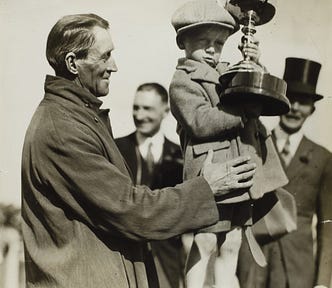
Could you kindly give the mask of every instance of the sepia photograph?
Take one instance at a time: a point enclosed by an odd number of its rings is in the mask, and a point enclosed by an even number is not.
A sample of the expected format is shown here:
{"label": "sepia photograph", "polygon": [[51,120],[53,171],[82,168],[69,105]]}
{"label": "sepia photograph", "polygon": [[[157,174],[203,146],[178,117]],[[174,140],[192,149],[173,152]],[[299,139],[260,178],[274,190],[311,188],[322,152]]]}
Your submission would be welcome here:
{"label": "sepia photograph", "polygon": [[118,288],[332,288],[332,57],[332,2],[328,0],[148,0],[134,1],[107,0],[84,1],[0,0],[0,221],[0,288]]}

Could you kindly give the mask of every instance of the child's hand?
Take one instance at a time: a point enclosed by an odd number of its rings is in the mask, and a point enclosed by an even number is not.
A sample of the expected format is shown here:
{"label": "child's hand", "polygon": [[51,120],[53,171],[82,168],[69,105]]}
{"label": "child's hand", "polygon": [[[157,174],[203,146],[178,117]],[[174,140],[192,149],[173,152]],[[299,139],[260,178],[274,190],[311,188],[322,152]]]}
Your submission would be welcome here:
{"label": "child's hand", "polygon": [[259,61],[259,59],[261,55],[259,47],[259,42],[255,39],[249,41],[245,39],[239,44],[238,48],[242,53],[242,54],[245,60],[249,60],[253,61],[258,64],[260,64]]}

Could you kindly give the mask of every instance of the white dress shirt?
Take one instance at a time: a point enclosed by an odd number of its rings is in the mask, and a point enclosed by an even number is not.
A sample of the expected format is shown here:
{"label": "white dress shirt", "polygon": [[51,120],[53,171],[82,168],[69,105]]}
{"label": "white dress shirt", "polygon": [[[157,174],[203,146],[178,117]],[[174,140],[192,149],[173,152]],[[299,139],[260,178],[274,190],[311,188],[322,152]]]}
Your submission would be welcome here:
{"label": "white dress shirt", "polygon": [[140,134],[136,132],[136,137],[138,145],[138,148],[144,160],[145,159],[146,159],[150,143],[152,143],[151,150],[154,159],[154,163],[158,163],[161,158],[163,150],[163,145],[165,141],[165,137],[161,131],[158,131],[156,134],[151,137],[146,138]]}
{"label": "white dress shirt", "polygon": [[296,152],[303,137],[303,129],[300,129],[298,132],[291,134],[286,133],[279,125],[274,129],[274,133],[276,138],[276,145],[279,152],[281,152],[286,144],[287,138],[289,138],[290,145],[289,147],[289,151],[291,158],[293,158]]}

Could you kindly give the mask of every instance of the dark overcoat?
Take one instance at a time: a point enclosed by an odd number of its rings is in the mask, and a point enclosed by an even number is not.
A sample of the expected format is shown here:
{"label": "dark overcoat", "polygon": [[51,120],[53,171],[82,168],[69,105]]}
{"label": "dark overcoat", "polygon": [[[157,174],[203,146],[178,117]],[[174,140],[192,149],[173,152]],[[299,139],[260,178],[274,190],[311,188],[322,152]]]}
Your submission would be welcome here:
{"label": "dark overcoat", "polygon": [[[268,266],[264,269],[259,267],[254,263],[246,246],[241,247],[239,259],[239,276],[241,287],[248,288],[312,288],[314,284],[329,287],[332,273],[332,222],[332,154],[324,148],[304,137],[301,141],[297,150],[286,171],[290,182],[284,188],[295,197],[297,209],[297,230],[285,236],[278,241],[267,245],[263,249],[267,258]],[[317,214],[318,223],[317,230],[317,259],[314,258],[314,247],[312,229],[313,214]]]}
{"label": "dark overcoat", "polygon": [[214,224],[218,219],[218,212],[212,192],[203,177],[198,177],[172,188],[151,191],[147,186],[134,186],[128,169],[113,139],[107,110],[100,109],[102,102],[86,90],[67,80],[59,77],[47,76],[45,84],[45,96],[34,114],[25,137],[22,159],[22,197],[23,233],[25,249],[26,273],[27,287],[83,287],[87,288],[120,287],[148,287],[144,255],[147,240],[165,239],[204,226]]}

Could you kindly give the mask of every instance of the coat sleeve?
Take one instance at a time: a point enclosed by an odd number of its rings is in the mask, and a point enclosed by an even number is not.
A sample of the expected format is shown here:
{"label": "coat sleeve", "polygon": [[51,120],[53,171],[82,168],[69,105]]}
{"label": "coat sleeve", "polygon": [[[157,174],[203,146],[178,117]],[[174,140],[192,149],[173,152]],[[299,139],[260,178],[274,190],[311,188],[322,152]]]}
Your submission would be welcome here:
{"label": "coat sleeve", "polygon": [[174,187],[151,191],[147,186],[134,186],[128,174],[119,170],[116,164],[123,160],[116,148],[109,153],[105,153],[105,146],[92,129],[81,123],[60,122],[57,120],[53,131],[49,131],[50,135],[40,140],[44,144],[37,150],[41,153],[37,158],[45,164],[39,174],[51,189],[48,193],[55,193],[65,204],[69,212],[82,221],[105,233],[135,240],[157,240],[169,238],[193,229],[214,224],[218,219],[218,212],[213,195],[205,179],[201,177],[196,178]]}
{"label": "coat sleeve", "polygon": [[332,274],[332,247],[331,243],[332,235],[332,170],[332,155],[330,154],[325,167],[323,175],[321,181],[321,186],[319,194],[318,202],[317,215],[318,220],[317,231],[317,268],[316,285],[324,285],[329,288]]}
{"label": "coat sleeve", "polygon": [[191,80],[187,74],[183,71],[176,71],[170,86],[170,104],[172,113],[184,130],[192,137],[197,139],[214,138],[223,135],[231,130],[241,128],[243,124],[240,115],[231,114],[223,110],[222,106],[212,107],[207,95],[201,86],[197,83]]}

